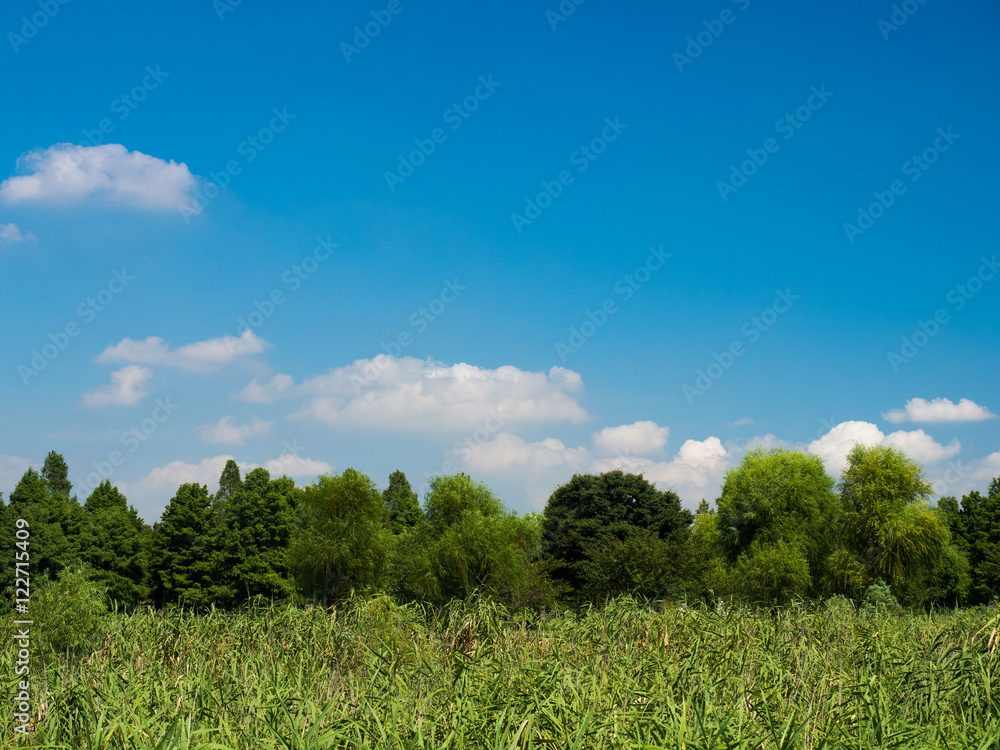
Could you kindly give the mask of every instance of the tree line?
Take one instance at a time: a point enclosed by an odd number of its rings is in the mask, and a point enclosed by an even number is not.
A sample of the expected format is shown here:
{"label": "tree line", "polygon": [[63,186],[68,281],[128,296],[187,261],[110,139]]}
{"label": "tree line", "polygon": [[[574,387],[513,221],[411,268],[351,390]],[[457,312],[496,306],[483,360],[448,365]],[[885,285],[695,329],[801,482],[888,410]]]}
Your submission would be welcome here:
{"label": "tree line", "polygon": [[[73,494],[64,457],[52,450],[39,472],[29,467],[5,503],[0,493],[0,542],[14,560],[16,519],[29,521],[32,585],[82,568],[117,604],[235,608],[253,599],[334,602],[353,594],[385,592],[401,600],[440,604],[480,592],[516,609],[597,603],[623,593],[655,599],[691,600],[730,597],[766,604],[839,596],[861,601],[873,587],[887,587],[898,601],[910,607],[986,604],[1000,597],[1000,477],[992,481],[985,496],[974,490],[960,499],[945,496],[931,506],[932,489],[921,467],[896,448],[856,445],[838,483],[817,456],[781,448],[752,450],[727,475],[714,509],[703,499],[696,513],[683,509],[676,492],[660,490],[640,475],[619,471],[575,476],[552,493],[542,513],[513,514],[487,486],[464,474],[434,476],[422,505],[402,471],[393,472],[384,491],[355,468],[322,477],[306,487],[257,467],[243,477],[235,460],[226,462],[216,494],[197,483],[181,484],[157,523],[147,525],[118,489],[105,480],[81,503]],[[8,608],[14,595],[14,565],[3,565],[1,582]]]}

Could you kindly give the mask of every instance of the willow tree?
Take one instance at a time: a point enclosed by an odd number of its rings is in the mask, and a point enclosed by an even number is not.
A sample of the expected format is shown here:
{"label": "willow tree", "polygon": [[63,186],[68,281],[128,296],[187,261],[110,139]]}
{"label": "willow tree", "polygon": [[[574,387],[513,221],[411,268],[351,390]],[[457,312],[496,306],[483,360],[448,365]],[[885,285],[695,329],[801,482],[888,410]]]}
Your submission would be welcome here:
{"label": "willow tree", "polygon": [[840,592],[860,598],[870,585],[881,579],[888,583],[897,597],[912,604],[920,603],[926,597],[920,590],[935,568],[949,554],[950,534],[941,516],[926,501],[933,493],[921,467],[898,449],[886,446],[865,446],[858,443],[851,451],[840,484],[841,514],[838,526],[840,548],[833,553],[830,560],[832,578]]}

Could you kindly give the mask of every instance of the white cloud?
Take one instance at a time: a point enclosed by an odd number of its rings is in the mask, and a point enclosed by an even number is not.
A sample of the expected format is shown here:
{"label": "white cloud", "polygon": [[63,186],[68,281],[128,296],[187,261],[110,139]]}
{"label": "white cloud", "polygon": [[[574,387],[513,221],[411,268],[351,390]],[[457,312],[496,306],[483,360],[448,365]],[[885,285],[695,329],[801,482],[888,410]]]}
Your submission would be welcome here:
{"label": "white cloud", "polygon": [[899,423],[907,421],[929,423],[954,422],[968,422],[986,420],[997,417],[985,407],[979,405],[967,398],[961,398],[957,404],[946,398],[936,398],[929,401],[922,398],[914,398],[907,401],[904,408],[891,410],[881,416],[892,423]]}
{"label": "white cloud", "polygon": [[947,446],[941,445],[922,430],[894,432],[887,436],[874,424],[860,421],[850,421],[838,424],[823,436],[809,444],[808,449],[825,460],[828,473],[835,478],[839,478],[847,465],[847,455],[855,444],[892,446],[901,450],[918,463],[936,463],[955,456],[961,451],[961,444],[955,439]]}
{"label": "white cloud", "polygon": [[19,157],[17,164],[19,175],[10,177],[0,184],[0,198],[9,203],[42,202],[67,204],[93,200],[139,208],[174,209],[187,200],[190,192],[196,187],[196,181],[186,165],[164,160],[135,151],[128,151],[122,144],[105,144],[94,146],[79,146],[61,142],[45,149],[37,149]]}
{"label": "white cloud", "polygon": [[263,467],[269,471],[273,478],[285,475],[297,480],[303,478],[312,480],[321,475],[334,472],[334,468],[331,464],[321,461],[296,456],[290,453],[286,453],[276,459],[265,461]]}
{"label": "white cloud", "polygon": [[827,471],[830,475],[837,479],[847,465],[847,455],[857,442],[866,445],[880,445],[885,436],[877,426],[871,423],[860,421],[847,421],[834,426],[831,430],[816,440],[812,441],[808,447],[808,451],[824,459]]}
{"label": "white cloud", "polygon": [[659,462],[644,458],[628,458],[600,459],[591,466],[591,472],[600,473],[617,468],[634,473],[642,473],[644,477],[664,489],[673,489],[685,500],[700,500],[710,486],[720,484],[725,471],[730,464],[729,453],[719,438],[714,436],[701,441],[690,439],[686,441],[672,460]]}
{"label": "white cloud", "polygon": [[234,416],[225,416],[216,423],[209,423],[198,426],[194,431],[205,443],[212,444],[235,445],[243,445],[246,440],[265,436],[269,434],[272,423],[254,416],[250,423],[236,424]]}
{"label": "white cloud", "polygon": [[288,374],[276,374],[267,384],[260,384],[256,378],[237,394],[235,398],[252,403],[270,403],[283,396],[294,394],[294,381]]}
{"label": "white cloud", "polygon": [[161,337],[150,337],[140,341],[125,338],[117,344],[108,347],[94,359],[99,362],[122,361],[138,364],[167,365],[200,372],[212,371],[245,357],[263,352],[270,344],[248,329],[240,337],[228,336],[196,342],[172,350]]}
{"label": "white cloud", "polygon": [[15,223],[8,223],[6,224],[0,224],[0,245],[7,244],[15,244],[21,242],[28,242],[32,243],[36,242],[36,237],[30,232],[23,233]]}
{"label": "white cloud", "polygon": [[601,455],[619,455],[644,456],[661,452],[667,443],[669,432],[669,427],[660,427],[653,421],[646,420],[615,427],[606,427],[591,436],[595,452]]}
{"label": "white cloud", "polygon": [[111,373],[111,383],[100,387],[83,395],[84,405],[91,408],[99,408],[107,406],[134,406],[140,404],[148,393],[147,383],[153,375],[152,371],[147,368],[136,365],[130,365]]}
{"label": "white cloud", "polygon": [[[117,485],[148,521],[160,515],[181,484],[192,483],[206,485],[210,494],[218,491],[218,481],[228,460],[233,459],[232,455],[219,455],[194,463],[175,461],[164,466],[155,468],[139,481],[132,483],[118,482]],[[312,459],[285,454],[275,459],[264,462],[263,467],[268,470],[273,479],[285,473],[301,484],[301,480],[311,480],[323,473],[333,472],[333,468],[330,464]],[[238,462],[241,476],[245,478],[247,473],[262,465],[255,463]]]}
{"label": "white cloud", "polygon": [[961,445],[957,439],[953,439],[948,446],[944,446],[934,441],[932,437],[920,429],[913,431],[897,431],[890,434],[885,437],[883,444],[901,449],[908,457],[920,463],[936,463],[953,457],[959,454],[961,450]]}
{"label": "white cloud", "polygon": [[0,491],[8,498],[11,491],[13,491],[23,475],[31,465],[29,459],[15,456],[4,455],[0,454]]}
{"label": "white cloud", "polygon": [[[578,373],[555,366],[548,373],[524,371],[512,366],[489,369],[462,363],[451,365],[408,357],[396,358],[382,354],[370,360],[360,360],[304,382],[297,390],[310,399],[294,416],[314,419],[332,426],[350,426],[420,432],[494,430],[512,424],[567,422],[578,424],[591,418],[574,397],[583,387]],[[246,395],[262,395],[257,385]]]}
{"label": "white cloud", "polygon": [[541,441],[529,443],[518,436],[503,431],[492,441],[471,445],[460,451],[464,458],[466,465],[473,471],[491,474],[498,474],[512,471],[557,468],[571,473],[584,469],[591,461],[591,453],[585,447],[567,448],[559,439],[549,438]]}
{"label": "white cloud", "polygon": [[748,417],[743,417],[733,422],[728,424],[727,426],[736,427],[746,426],[754,424],[754,420]]}

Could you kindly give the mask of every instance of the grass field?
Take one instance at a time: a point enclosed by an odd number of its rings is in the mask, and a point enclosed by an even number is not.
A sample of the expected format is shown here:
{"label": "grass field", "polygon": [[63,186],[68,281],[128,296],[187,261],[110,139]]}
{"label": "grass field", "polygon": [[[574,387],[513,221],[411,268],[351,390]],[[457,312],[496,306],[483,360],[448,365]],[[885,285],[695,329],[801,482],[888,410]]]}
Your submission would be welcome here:
{"label": "grass field", "polygon": [[[145,611],[110,617],[102,647],[92,655],[33,664],[33,734],[14,743],[9,700],[1,721],[5,746],[81,749],[116,748],[380,748],[687,748],[1000,748],[999,615],[982,609],[929,615],[860,615],[847,603],[766,610],[648,607],[626,598],[585,612],[513,619],[491,602],[457,603],[441,612],[399,606],[384,597],[358,599],[329,611],[276,606],[249,610],[234,616]],[[3,669],[5,697],[14,695],[13,663],[8,648]]]}

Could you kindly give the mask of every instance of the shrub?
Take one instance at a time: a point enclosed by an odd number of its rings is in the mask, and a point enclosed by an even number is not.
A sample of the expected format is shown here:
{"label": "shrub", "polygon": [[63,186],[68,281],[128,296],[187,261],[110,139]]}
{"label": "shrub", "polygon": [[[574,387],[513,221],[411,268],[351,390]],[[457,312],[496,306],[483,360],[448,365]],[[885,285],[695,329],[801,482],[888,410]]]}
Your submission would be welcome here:
{"label": "shrub", "polygon": [[59,572],[57,580],[45,580],[33,594],[30,606],[30,614],[40,634],[39,642],[46,653],[53,654],[71,653],[75,655],[87,654],[96,649],[103,639],[106,616],[108,612],[107,587],[93,580],[94,571],[85,565],[69,567]]}
{"label": "shrub", "polygon": [[880,579],[869,587],[861,608],[862,614],[869,615],[880,613],[896,614],[901,612],[902,608],[885,580]]}

